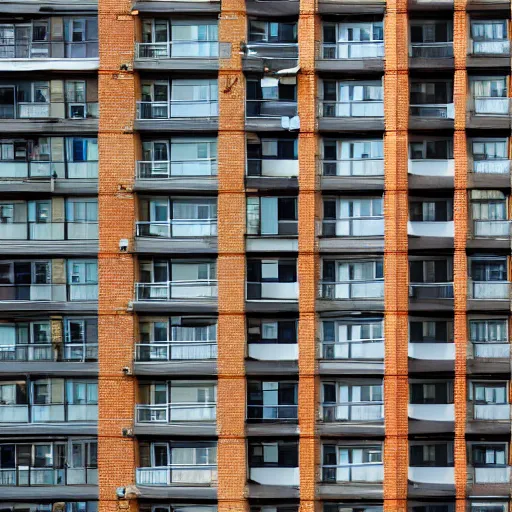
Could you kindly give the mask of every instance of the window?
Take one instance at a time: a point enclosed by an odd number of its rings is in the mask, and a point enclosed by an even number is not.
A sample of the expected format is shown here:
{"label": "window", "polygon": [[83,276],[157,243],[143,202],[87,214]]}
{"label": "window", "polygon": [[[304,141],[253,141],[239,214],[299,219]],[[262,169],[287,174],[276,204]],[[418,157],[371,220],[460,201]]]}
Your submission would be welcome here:
{"label": "window", "polygon": [[453,220],[453,208],[451,200],[442,200],[420,201],[410,200],[409,212],[410,220],[414,222],[444,222]]}
{"label": "window", "polygon": [[66,383],[66,391],[67,403],[79,405],[96,405],[98,402],[98,383],[90,381],[77,381],[73,380]]}
{"label": "window", "polygon": [[453,321],[440,321],[430,320],[428,321],[410,321],[409,326],[409,338],[411,343],[446,343],[453,342]]}
{"label": "window", "polygon": [[428,382],[426,383],[410,383],[410,404],[449,404],[453,403],[453,382]]}
{"label": "window", "polygon": [[419,142],[410,142],[410,158],[413,160],[432,159],[437,160],[442,160],[453,159],[453,140],[426,140]]}
{"label": "window", "polygon": [[411,22],[410,30],[411,32],[411,43],[422,44],[446,42],[450,42],[453,40],[452,27],[449,23],[442,21],[423,21],[419,22]]}
{"label": "window", "polygon": [[473,465],[476,466],[482,466],[486,467],[493,466],[506,466],[506,445],[473,445],[472,449]]}
{"label": "window", "polygon": [[505,382],[501,383],[494,383],[476,382],[469,388],[470,392],[470,399],[474,400],[475,403],[480,404],[508,404],[507,389],[507,385]]}
{"label": "window", "polygon": [[410,87],[410,101],[411,105],[422,105],[445,104],[452,103],[452,84],[447,82],[430,82],[426,83],[416,82],[411,82]]}
{"label": "window", "polygon": [[471,35],[474,41],[498,41],[507,39],[507,22],[504,20],[476,20],[471,22]]}
{"label": "window", "polygon": [[498,159],[507,159],[508,150],[507,149],[507,140],[501,140],[497,139],[493,140],[489,139],[490,140],[473,140],[472,147],[473,159],[479,161],[479,160]]}
{"label": "window", "polygon": [[446,442],[448,443],[430,444],[416,444],[410,446],[410,456],[409,465],[413,467],[453,467],[453,442]]}
{"label": "window", "polygon": [[93,162],[98,162],[98,142],[96,138],[86,138],[75,137],[66,139],[66,154],[68,162],[84,162],[88,161]]}
{"label": "window", "polygon": [[507,266],[506,259],[501,259],[477,260],[472,260],[470,267],[470,274],[473,280],[486,282],[491,281],[507,281]]}
{"label": "window", "polygon": [[279,344],[292,344],[297,343],[297,320],[269,320],[252,318],[248,318],[247,321],[248,339],[248,343]]}
{"label": "window", "polygon": [[68,118],[86,118],[86,85],[85,81],[71,81],[67,80],[65,84],[65,94],[66,102],[68,105]]}
{"label": "window", "polygon": [[508,343],[508,337],[507,320],[503,319],[498,320],[470,320],[469,324],[470,336],[470,340],[474,343]]}
{"label": "window", "polygon": [[249,442],[249,465],[252,467],[298,467],[298,444],[295,442],[279,441],[270,441],[266,442]]}
{"label": "window", "polygon": [[479,79],[481,80],[473,79],[471,82],[474,98],[502,98],[507,97],[507,81],[505,77],[497,77],[499,78]]}

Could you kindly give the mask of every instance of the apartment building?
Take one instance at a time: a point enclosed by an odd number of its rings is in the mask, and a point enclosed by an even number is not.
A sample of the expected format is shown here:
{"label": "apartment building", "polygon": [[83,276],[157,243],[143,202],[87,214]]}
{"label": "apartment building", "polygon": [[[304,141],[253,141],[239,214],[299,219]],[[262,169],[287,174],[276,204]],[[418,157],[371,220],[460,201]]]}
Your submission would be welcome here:
{"label": "apartment building", "polygon": [[495,0],[35,0],[0,1],[0,512],[508,512],[511,508],[511,222],[511,4]]}

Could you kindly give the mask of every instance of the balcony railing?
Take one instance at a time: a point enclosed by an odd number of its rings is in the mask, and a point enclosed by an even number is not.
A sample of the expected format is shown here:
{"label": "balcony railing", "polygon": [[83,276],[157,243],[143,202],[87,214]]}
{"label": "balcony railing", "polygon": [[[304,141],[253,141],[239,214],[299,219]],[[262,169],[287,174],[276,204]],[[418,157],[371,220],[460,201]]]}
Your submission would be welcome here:
{"label": "balcony railing", "polygon": [[211,422],[216,420],[216,402],[188,403],[151,405],[143,404],[136,404],[136,421],[139,423],[164,423],[187,422]]}
{"label": "balcony railing", "polygon": [[217,481],[217,465],[180,465],[176,464],[168,467],[158,467],[136,468],[136,485],[151,486],[188,485],[209,485]]}
{"label": "balcony railing", "polygon": [[384,279],[379,280],[353,281],[322,282],[320,285],[320,298],[332,300],[345,299],[382,299],[384,296]]}
{"label": "balcony railing", "polygon": [[488,300],[508,300],[510,297],[510,283],[505,281],[473,281],[468,283],[470,290],[470,298]]}
{"label": "balcony railing", "polygon": [[319,115],[324,118],[351,117],[359,118],[362,117],[380,118],[384,116],[384,103],[380,100],[370,101],[351,101],[347,102],[337,101],[321,101]]}
{"label": "balcony railing", "polygon": [[383,402],[360,402],[356,403],[346,402],[333,404],[331,403],[326,403],[322,404],[322,417],[324,422],[362,422],[367,421],[380,422],[384,420]]}
{"label": "balcony railing", "polygon": [[174,101],[170,100],[168,101],[137,101],[137,119],[142,120],[166,120],[176,118],[214,118],[218,117],[218,100],[190,100]]}
{"label": "balcony railing", "polygon": [[96,301],[98,298],[98,284],[74,284],[70,285],[60,284],[34,284],[20,285],[0,284],[0,301],[53,301],[57,302],[76,301]]}
{"label": "balcony railing", "polygon": [[383,463],[362,463],[360,464],[328,465],[322,465],[323,481],[332,482],[362,482],[375,483],[383,481],[384,473]]}
{"label": "balcony railing", "polygon": [[487,159],[483,160],[473,160],[473,172],[476,173],[502,174],[506,174],[510,173],[511,165],[511,161],[506,159]]}
{"label": "balcony railing", "polygon": [[0,423],[53,423],[76,422],[97,422],[98,418],[98,406],[94,404],[41,404],[21,405],[17,404],[15,405],[0,405]]}
{"label": "balcony railing", "polygon": [[506,40],[496,39],[498,40],[471,41],[472,47],[472,53],[475,55],[503,55],[507,56],[510,55],[510,41]]}
{"label": "balcony railing", "polygon": [[[98,118],[99,111],[97,102],[85,102],[55,103],[18,102],[16,105],[0,105],[0,119],[52,119],[56,118],[61,119],[73,119]],[[65,115],[54,115],[52,111],[65,113]]]}
{"label": "balcony railing", "polygon": [[34,222],[22,223],[15,222],[11,223],[0,223],[0,240],[98,240],[98,222],[50,222],[46,223],[38,222]]}
{"label": "balcony railing", "polygon": [[207,237],[212,237],[217,236],[217,219],[175,219],[169,222],[143,221],[136,222],[136,236],[139,237],[178,238]]}
{"label": "balcony railing", "polygon": [[298,43],[281,43],[259,42],[250,42],[246,44],[247,52],[247,57],[258,57],[268,59],[277,59],[298,60]]}
{"label": "balcony railing", "polygon": [[511,349],[511,345],[508,343],[482,342],[473,342],[473,347],[474,357],[481,358],[503,358],[507,359],[510,357]]}
{"label": "balcony railing", "polygon": [[382,217],[372,216],[374,217],[361,217],[330,220],[323,220],[322,227],[322,235],[328,237],[375,237],[384,236],[384,218]]}
{"label": "balcony railing", "polygon": [[24,466],[10,469],[0,469],[0,486],[49,486],[72,485],[97,485],[98,481],[98,472],[97,468],[60,468]]}
{"label": "balcony railing", "polygon": [[450,119],[454,119],[454,103],[448,104],[410,104],[410,115],[414,117],[435,118]]}
{"label": "balcony railing", "polygon": [[298,176],[298,159],[269,159],[247,158],[247,175],[250,177],[254,176],[263,177],[294,177]]}
{"label": "balcony railing", "polygon": [[208,177],[217,175],[217,160],[213,158],[208,159],[161,161],[137,161],[136,175],[137,179],[168,179],[184,177]]}
{"label": "balcony railing", "polygon": [[510,238],[511,234],[512,220],[474,220],[474,235],[482,237],[499,237]]}
{"label": "balcony railing", "polygon": [[421,360],[455,360],[455,343],[440,342],[436,343],[412,342],[410,340],[408,347],[408,357]]}
{"label": "balcony railing", "polygon": [[[71,361],[80,362],[97,360],[98,356],[98,344],[93,344],[74,343],[72,344],[42,344],[20,345],[0,345],[0,361],[13,361],[17,362],[36,361]],[[63,349],[63,354],[57,353]]]}
{"label": "balcony railing", "polygon": [[409,286],[409,297],[416,299],[453,299],[454,296],[453,291],[453,282],[441,283],[433,282],[435,283],[411,283]]}
{"label": "balcony railing", "polygon": [[327,43],[323,43],[323,59],[351,59],[384,58],[384,42],[362,41],[359,42],[349,42]]}
{"label": "balcony railing", "polygon": [[49,42],[26,42],[17,41],[13,38],[3,38],[0,48],[0,59],[86,59],[98,59],[98,41],[70,42],[57,41]]}
{"label": "balcony railing", "polygon": [[247,300],[275,300],[296,301],[298,298],[298,282],[246,282],[246,294]]}
{"label": "balcony railing", "polygon": [[449,422],[454,421],[455,415],[455,411],[454,404],[448,404],[437,403],[433,404],[408,404],[408,417],[416,420],[433,421],[442,421]]}
{"label": "balcony railing", "polygon": [[212,341],[208,342],[202,341],[170,341],[164,342],[140,343],[136,344],[135,359],[138,362],[166,362],[176,360],[208,360],[217,358],[217,341]]}
{"label": "balcony railing", "polygon": [[281,421],[298,420],[298,405],[259,405],[247,404],[247,419],[251,420],[268,421]]}
{"label": "balcony railing", "polygon": [[379,339],[365,340],[355,340],[339,342],[322,342],[322,352],[321,357],[324,359],[334,360],[343,359],[356,359],[354,360],[364,359],[379,360],[384,358],[384,338],[377,338]]}
{"label": "balcony railing", "polygon": [[449,238],[453,238],[454,234],[454,221],[408,221],[408,235],[418,237],[430,237]]}
{"label": "balcony railing", "polygon": [[297,102],[295,101],[264,99],[246,99],[246,118],[257,118],[280,117],[284,116],[289,117],[293,117],[297,115]]}
{"label": "balcony railing", "polygon": [[384,163],[383,159],[374,158],[376,159],[369,158],[367,159],[339,160],[322,160],[323,176],[348,176],[365,177],[384,176]]}
{"label": "balcony railing", "polygon": [[408,172],[415,175],[438,176],[454,176],[454,159],[410,159],[408,165]]}
{"label": "balcony railing", "polygon": [[510,420],[510,404],[474,404],[474,420]]}
{"label": "balcony railing", "polygon": [[[455,476],[454,467],[445,466],[437,465],[439,466],[417,467],[413,467],[409,466],[408,471],[408,479],[412,482],[427,484],[436,484],[455,485]],[[433,464],[440,464],[439,461]]]}
{"label": "balcony railing", "polygon": [[510,467],[474,467],[474,482],[477,484],[511,484],[510,475]]}
{"label": "balcony railing", "polygon": [[191,281],[176,281],[157,283],[136,283],[136,301],[167,301],[177,299],[192,299],[196,300],[217,298],[218,292],[217,280],[195,280]]}
{"label": "balcony railing", "polygon": [[448,58],[453,57],[453,42],[440,42],[436,43],[411,43],[409,53],[411,57],[416,58]]}
{"label": "balcony railing", "polygon": [[97,179],[98,175],[98,161],[74,162],[52,162],[32,161],[28,162],[24,161],[0,161],[0,178],[49,178],[56,177],[62,179]]}
{"label": "balcony railing", "polygon": [[212,58],[218,57],[218,51],[219,45],[218,41],[166,41],[168,42],[150,43],[136,43],[135,50],[136,59],[172,59],[187,58],[191,59]]}
{"label": "balcony railing", "polygon": [[506,116],[510,114],[510,98],[506,97],[475,97],[474,100],[475,110],[475,114],[486,115],[502,115]]}

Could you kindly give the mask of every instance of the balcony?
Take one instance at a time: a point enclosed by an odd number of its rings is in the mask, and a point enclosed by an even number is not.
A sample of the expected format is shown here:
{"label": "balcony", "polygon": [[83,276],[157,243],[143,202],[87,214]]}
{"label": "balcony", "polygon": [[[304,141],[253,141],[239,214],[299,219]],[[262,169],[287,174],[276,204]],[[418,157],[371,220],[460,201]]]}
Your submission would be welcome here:
{"label": "balcony", "polygon": [[510,113],[510,98],[504,97],[474,97],[474,112],[476,115],[495,116],[508,116]]}
{"label": "balcony", "polygon": [[[0,179],[19,179],[32,178],[37,180],[54,178],[57,180],[65,179],[74,180],[97,180],[98,176],[98,162],[94,161],[72,162],[68,161],[64,162],[40,161],[35,160],[27,161],[6,161],[4,160],[0,162]],[[79,185],[79,182],[74,182],[73,187]]]}
{"label": "balcony", "polygon": [[[298,419],[298,406],[294,404],[264,405],[248,403],[247,408],[247,421],[253,423],[279,423],[279,428],[274,433],[282,434],[287,432],[286,427],[283,423],[297,423]],[[256,430],[249,425],[247,427],[254,435]],[[258,428],[257,435],[261,435],[265,429]],[[299,433],[294,427],[290,433]]]}
{"label": "balcony", "polygon": [[353,340],[341,342],[329,342],[323,341],[321,344],[321,358],[327,360],[384,360],[384,338],[368,340]]}
{"label": "balcony", "polygon": [[[20,467],[9,469],[0,469],[0,487],[30,487],[35,486],[39,487],[50,486],[98,485],[98,472],[97,468],[66,468],[59,469],[55,468],[26,466],[18,466]],[[8,491],[4,489],[2,491],[6,495]]]}
{"label": "balcony", "polygon": [[408,221],[408,235],[411,237],[443,238],[454,238],[454,221]]}
{"label": "balcony", "polygon": [[[271,71],[277,71],[294,68],[298,62],[298,44],[291,42],[248,41],[245,45],[245,54],[243,57],[243,68],[244,72],[262,72],[267,68]],[[264,15],[268,15],[267,11]]]}
{"label": "balcony", "polygon": [[[429,309],[436,310],[441,308],[451,310],[453,306],[453,299],[454,295],[453,282],[413,282],[409,284],[409,304],[411,309]],[[444,302],[439,302],[440,299]]]}
{"label": "balcony", "polygon": [[384,421],[384,407],[383,402],[342,402],[334,404],[330,403],[325,403],[321,404],[322,418],[324,422],[377,422],[379,423]]}
{"label": "balcony", "polygon": [[442,104],[440,103],[431,104],[423,103],[414,103],[412,98],[411,100],[410,109],[410,116],[409,125],[411,129],[436,129],[453,127],[454,111],[454,103],[449,103]]}
{"label": "balcony", "polygon": [[505,420],[510,420],[511,417],[510,412],[510,404],[506,403],[500,404],[479,404],[477,403],[473,405],[473,419],[476,420],[486,421]]}
{"label": "balcony", "polygon": [[322,465],[323,482],[334,482],[347,485],[352,484],[379,483],[383,481],[384,475],[383,463],[355,463],[353,464],[327,465]]}
{"label": "balcony", "polygon": [[427,43],[419,42],[410,43],[409,50],[409,60],[411,69],[423,69],[427,70],[438,69],[453,69],[454,64],[453,53],[453,42],[431,42]]}
{"label": "balcony", "polygon": [[508,182],[510,180],[511,160],[500,158],[478,159],[474,158],[473,163],[473,173],[478,174],[483,176],[473,176],[473,181],[479,181],[489,183],[489,179],[494,179],[492,175],[503,175],[504,180]]}
{"label": "balcony", "polygon": [[437,179],[447,177],[451,177],[453,183],[454,169],[454,159],[410,159],[408,166],[408,173],[417,176],[431,176]]}
{"label": "balcony", "polygon": [[476,466],[472,468],[473,480],[474,484],[505,484],[510,485],[511,481],[511,471],[509,466],[505,467],[478,467]]}
{"label": "balcony", "polygon": [[264,282],[266,281],[252,282],[246,282],[246,301],[253,301],[293,302],[297,302],[299,293],[298,282]]}
{"label": "balcony", "polygon": [[264,182],[257,179],[262,178],[266,180],[270,178],[279,179],[279,188],[287,188],[289,187],[298,188],[298,184],[296,180],[298,176],[299,166],[298,159],[287,159],[251,158],[247,158],[247,177],[248,183],[252,188],[253,183],[261,184],[262,188],[268,187],[273,188],[273,181]]}
{"label": "balcony", "polygon": [[372,178],[373,177],[384,177],[384,160],[381,158],[364,158],[360,159],[330,160],[324,159],[321,163],[324,177],[332,177],[336,176],[349,178],[364,177]]}
{"label": "balcony", "polygon": [[213,340],[208,342],[202,341],[175,341],[144,343],[137,343],[135,353],[135,362],[146,362],[155,363],[175,361],[208,360],[217,358],[217,342]]}
{"label": "balcony", "polygon": [[384,297],[384,279],[376,279],[374,280],[364,280],[358,281],[354,280],[350,281],[321,282],[320,287],[320,298],[330,300],[361,300],[370,299],[368,300],[380,299]]}
{"label": "balcony", "polygon": [[503,56],[508,58],[510,55],[510,41],[506,39],[495,39],[493,40],[488,39],[484,40],[471,40],[470,42],[471,54],[474,56]]}
{"label": "balcony", "polygon": [[[252,131],[270,131],[286,129],[299,129],[299,124],[297,113],[297,101],[281,99],[246,99],[246,129]],[[288,118],[288,126],[283,124],[282,118]],[[291,126],[291,123],[296,123],[297,125]]]}
{"label": "balcony", "polygon": [[63,354],[58,354],[57,344],[45,344],[36,343],[28,345],[19,344],[13,345],[0,345],[0,362],[74,362],[97,361],[98,357],[98,344],[70,343],[66,343],[62,345]]}
{"label": "balcony", "polygon": [[408,417],[411,419],[432,422],[430,421],[439,422],[454,422],[454,404],[408,404]]}
{"label": "balcony", "polygon": [[46,404],[44,405],[0,405],[0,424],[23,423],[40,423],[97,422],[98,418],[98,406],[91,404]]}
{"label": "balcony", "polygon": [[468,282],[469,292],[469,299],[489,301],[508,301],[510,298],[510,283],[506,281],[470,281]]}
{"label": "balcony", "polygon": [[192,71],[196,72],[207,71],[216,71],[219,67],[218,63],[219,53],[219,42],[215,40],[206,41],[180,40],[155,43],[136,43],[135,48],[135,52],[134,69],[149,71],[167,70],[168,71]]}
{"label": "balcony", "polygon": [[381,131],[384,127],[384,104],[382,100],[340,101],[333,101],[321,100],[319,104],[319,129],[322,131],[334,131],[338,132],[343,131],[364,130],[372,131],[373,130]]}
{"label": "balcony", "polygon": [[[249,464],[249,473],[248,478],[261,486],[274,486],[281,490],[284,487],[299,487],[300,483],[299,472],[299,467],[253,467]],[[289,495],[290,491],[284,490],[282,495],[279,491],[272,497],[277,498],[285,496],[285,493]]]}
{"label": "balcony", "polygon": [[356,71],[382,71],[384,68],[384,43],[381,41],[368,41],[348,42],[347,41],[334,43],[323,43],[322,48],[321,56],[316,63],[316,69],[319,71],[329,71],[336,72],[353,70]]}
{"label": "balcony", "polygon": [[212,464],[197,464],[193,465],[179,464],[172,464],[166,467],[148,467],[136,468],[136,484],[139,486],[194,486],[192,487],[206,486],[210,487],[217,483],[217,466]]}
{"label": "balcony", "polygon": [[455,476],[454,467],[437,466],[423,467],[413,467],[409,466],[408,473],[408,479],[410,483],[415,484],[424,489],[423,493],[427,490],[427,486],[435,487],[439,491],[447,490],[453,488],[455,484]]}
{"label": "balcony", "polygon": [[509,359],[510,357],[511,346],[509,343],[489,342],[477,342],[473,341],[473,355],[475,358],[490,359]]}
{"label": "balcony", "polygon": [[476,237],[484,237],[501,238],[510,239],[511,235],[511,231],[512,221],[508,220],[473,220],[473,235]]}
{"label": "balcony", "polygon": [[440,361],[455,361],[455,343],[439,342],[430,343],[426,342],[411,342],[410,340],[408,348],[408,357],[412,359],[416,359],[424,361],[436,361],[437,363]]}

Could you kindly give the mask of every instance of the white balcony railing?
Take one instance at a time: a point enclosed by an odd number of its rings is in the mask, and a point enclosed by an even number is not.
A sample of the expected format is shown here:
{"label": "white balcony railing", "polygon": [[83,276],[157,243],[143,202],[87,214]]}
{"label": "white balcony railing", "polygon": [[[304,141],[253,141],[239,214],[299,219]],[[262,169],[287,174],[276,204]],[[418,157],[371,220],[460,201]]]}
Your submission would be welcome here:
{"label": "white balcony railing", "polygon": [[454,404],[408,404],[408,416],[412,419],[428,421],[437,421],[454,422]]}
{"label": "white balcony railing", "polygon": [[376,217],[357,217],[332,220],[323,220],[323,236],[350,237],[373,237],[384,236],[384,218],[375,216]]}
{"label": "white balcony railing", "polygon": [[217,236],[217,219],[176,219],[167,222],[153,221],[140,221],[136,222],[136,236],[141,237],[176,238],[209,237]]}
{"label": "white balcony railing", "polygon": [[409,55],[414,58],[446,58],[453,57],[453,42],[439,42],[435,43],[411,43],[409,50]]}
{"label": "white balcony railing", "polygon": [[298,301],[298,282],[246,282],[246,296],[247,300],[273,300]]}
{"label": "white balcony railing", "polygon": [[218,100],[193,100],[173,101],[172,100],[159,102],[153,101],[137,101],[137,119],[142,120],[166,120],[176,118],[207,118],[218,117]]}
{"label": "white balcony railing", "polygon": [[382,422],[384,418],[384,406],[382,402],[360,402],[356,403],[352,402],[345,402],[336,404],[326,403],[322,404],[322,417],[324,422]]}
{"label": "white balcony railing", "polygon": [[422,237],[431,237],[454,238],[454,221],[408,221],[408,235]]}
{"label": "white balcony railing", "polygon": [[50,486],[73,485],[97,485],[98,481],[98,472],[97,468],[64,468],[60,469],[43,467],[20,466],[12,469],[0,469],[0,486]]}
{"label": "white balcony railing", "polygon": [[348,281],[326,282],[320,283],[320,297],[324,299],[336,300],[341,299],[382,299],[384,296],[384,279],[375,279],[377,280],[357,281]]}
{"label": "white balcony railing", "polygon": [[362,41],[354,42],[325,43],[323,45],[323,59],[357,59],[380,58],[384,58],[384,43],[377,41]]}
{"label": "white balcony railing", "polygon": [[157,283],[136,283],[136,301],[167,301],[177,299],[184,299],[207,300],[216,299],[218,294],[217,280],[195,280],[191,281],[176,281]]}
{"label": "white balcony railing", "polygon": [[491,237],[510,238],[511,234],[512,220],[474,220],[474,235],[482,237]]}
{"label": "white balcony railing", "polygon": [[218,57],[218,51],[219,45],[218,41],[166,41],[168,42],[150,43],[136,43],[136,59],[174,59],[185,58],[190,59],[213,58]]}
{"label": "white balcony railing", "polygon": [[216,402],[194,402],[193,403],[165,404],[152,405],[144,404],[136,404],[136,421],[139,423],[159,423],[190,422],[211,422],[216,420]]}
{"label": "white balcony railing", "polygon": [[380,360],[384,359],[384,341],[383,337],[378,339],[368,340],[354,340],[338,342],[322,342],[322,352],[321,357],[324,359],[335,360],[340,359],[344,360],[349,359],[353,359],[357,360],[361,359]]}
{"label": "white balcony railing", "polygon": [[511,161],[507,159],[487,159],[483,160],[473,160],[473,172],[476,173],[501,174],[506,174],[510,173],[511,165]]}
{"label": "white balcony railing", "polygon": [[475,114],[486,115],[509,115],[510,111],[510,98],[496,97],[475,97],[474,100],[475,110]]}
{"label": "white balcony railing", "polygon": [[408,478],[412,483],[433,484],[455,485],[455,475],[453,467],[409,467],[408,472]]}
{"label": "white balcony railing", "polygon": [[247,158],[247,176],[252,177],[297,177],[299,168],[298,159],[285,159],[277,158],[273,159],[269,158]]}
{"label": "white balcony railing", "polygon": [[176,341],[141,343],[136,344],[135,357],[135,361],[142,362],[164,362],[176,360],[208,360],[217,358],[217,341],[212,341],[208,342],[204,341]]}
{"label": "white balcony railing", "polygon": [[505,40],[497,39],[498,40],[471,41],[472,53],[475,55],[501,55],[506,56],[510,55],[510,41],[506,39]]}
{"label": "white balcony railing", "polygon": [[384,163],[383,159],[375,159],[370,158],[366,159],[336,160],[322,160],[323,176],[350,176],[365,177],[384,176]]}
{"label": "white balcony railing", "polygon": [[475,483],[480,484],[510,484],[510,467],[474,467],[474,479]]}
{"label": "white balcony railing", "polygon": [[217,467],[214,465],[182,465],[176,464],[166,467],[145,467],[136,469],[136,481],[137,485],[148,486],[167,486],[175,484],[182,485],[201,485],[208,486],[217,481]]}
{"label": "white balcony railing", "polygon": [[474,419],[479,420],[510,420],[510,404],[474,404]]}
{"label": "white balcony railing", "polygon": [[177,160],[169,161],[137,161],[136,175],[137,179],[167,179],[185,177],[208,177],[217,175],[217,160],[210,157],[210,159],[185,160],[181,161]]}
{"label": "white balcony railing", "polygon": [[454,176],[454,159],[416,159],[414,160],[409,160],[408,170],[409,174],[431,176]]}
{"label": "white balcony railing", "polygon": [[510,283],[505,281],[473,281],[468,283],[470,294],[470,298],[486,300],[508,300],[510,297]]}
{"label": "white balcony railing", "polygon": [[419,343],[409,342],[408,351],[408,355],[410,358],[422,360],[455,360],[455,343]]}
{"label": "white balcony railing", "polygon": [[256,360],[279,361],[296,361],[298,358],[298,347],[297,343],[248,343],[248,357]]}
{"label": "white balcony railing", "polygon": [[368,101],[351,101],[347,102],[337,101],[325,101],[321,101],[320,116],[326,118],[335,118],[340,117],[344,118],[348,117],[361,118],[369,117],[374,118],[380,118],[384,116],[384,104],[382,100]]}
{"label": "white balcony railing", "polygon": [[249,467],[249,479],[261,485],[274,485],[298,487],[300,485],[299,468],[297,467]]}

